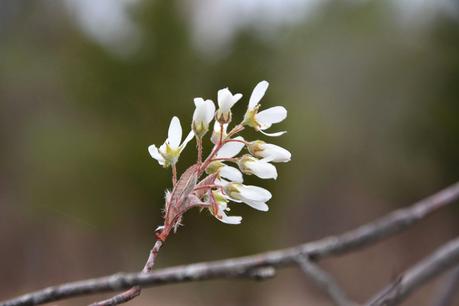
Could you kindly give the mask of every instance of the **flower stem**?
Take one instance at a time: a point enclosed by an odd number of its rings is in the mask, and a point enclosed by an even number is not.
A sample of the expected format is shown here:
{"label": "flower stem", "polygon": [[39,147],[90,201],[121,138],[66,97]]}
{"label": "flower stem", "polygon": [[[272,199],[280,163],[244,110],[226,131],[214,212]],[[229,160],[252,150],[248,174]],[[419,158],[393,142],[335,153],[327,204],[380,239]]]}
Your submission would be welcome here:
{"label": "flower stem", "polygon": [[247,141],[239,139],[228,139],[224,141],[224,143],[235,142],[239,142],[244,144],[247,145],[248,143]]}
{"label": "flower stem", "polygon": [[210,199],[211,203],[211,205],[214,215],[218,216],[218,206],[217,202],[213,193],[209,190]]}
{"label": "flower stem", "polygon": [[172,180],[173,186],[175,186],[177,182],[177,171],[175,163],[173,166],[172,164]]}
{"label": "flower stem", "polygon": [[237,162],[238,159],[236,158],[213,158],[211,161],[211,162],[216,161],[225,161],[238,163]]}
{"label": "flower stem", "polygon": [[202,162],[202,138],[200,137],[196,137],[197,145],[198,154],[197,163],[200,165]]}
{"label": "flower stem", "polygon": [[217,188],[222,190],[223,188],[223,186],[214,184],[210,184],[206,185],[200,185],[195,187],[194,190],[207,189]]}
{"label": "flower stem", "polygon": [[227,135],[227,138],[231,137],[236,134],[244,130],[246,128],[241,124],[239,124],[233,128]]}
{"label": "flower stem", "polygon": [[220,125],[220,135],[219,144],[222,144],[223,138],[224,126],[221,122]]}

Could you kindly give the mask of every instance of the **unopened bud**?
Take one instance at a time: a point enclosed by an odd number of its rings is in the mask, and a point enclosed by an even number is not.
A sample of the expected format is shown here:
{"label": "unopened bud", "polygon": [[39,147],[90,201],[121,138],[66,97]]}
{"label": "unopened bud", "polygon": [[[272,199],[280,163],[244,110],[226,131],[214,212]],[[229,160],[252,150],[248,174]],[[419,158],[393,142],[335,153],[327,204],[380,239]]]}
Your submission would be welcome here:
{"label": "unopened bud", "polygon": [[205,170],[208,175],[213,174],[218,172],[220,168],[221,168],[225,165],[222,162],[218,161],[213,161],[215,162],[211,162],[207,167],[206,170]]}
{"label": "unopened bud", "polygon": [[209,128],[208,127],[205,123],[201,121],[202,122],[193,122],[192,126],[193,130],[194,133],[196,137],[201,138],[207,133]]}
{"label": "unopened bud", "polygon": [[259,154],[263,151],[263,146],[265,143],[266,142],[259,140],[258,140],[250,142],[247,146],[247,148],[250,153],[251,154],[256,157],[260,158],[264,157],[263,156]]}
{"label": "unopened bud", "polygon": [[221,124],[226,124],[230,123],[232,119],[232,115],[231,111],[224,112],[219,109],[217,112],[216,116],[216,120]]}
{"label": "unopened bud", "polygon": [[249,175],[253,174],[248,164],[247,163],[251,162],[255,162],[258,160],[252,156],[248,154],[245,154],[239,159],[238,164],[239,167],[242,172]]}
{"label": "unopened bud", "polygon": [[224,188],[226,194],[231,198],[239,200],[240,198],[240,193],[238,187],[241,184],[237,183],[228,183]]}

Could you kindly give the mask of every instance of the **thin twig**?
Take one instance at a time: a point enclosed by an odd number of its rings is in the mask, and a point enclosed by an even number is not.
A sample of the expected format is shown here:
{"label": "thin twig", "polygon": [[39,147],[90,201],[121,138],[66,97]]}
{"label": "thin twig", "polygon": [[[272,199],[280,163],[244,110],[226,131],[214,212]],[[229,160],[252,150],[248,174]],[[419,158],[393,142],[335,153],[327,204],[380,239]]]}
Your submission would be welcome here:
{"label": "thin twig", "polygon": [[331,275],[325,271],[321,269],[318,265],[314,263],[305,256],[298,256],[296,259],[299,266],[306,276],[311,280],[322,290],[329,296],[336,306],[356,306],[356,303],[352,302],[347,296],[345,292],[341,289]]}
{"label": "thin twig", "polygon": [[[90,306],[110,306],[125,303],[131,300],[140,295],[142,288],[137,285],[124,292],[108,299],[91,304]],[[147,260],[141,273],[150,273],[155,263],[156,258],[161,247],[163,243],[161,240],[157,240],[150,252]]]}
{"label": "thin twig", "polygon": [[459,237],[442,246],[435,251],[429,256],[411,268],[401,275],[393,282],[387,286],[379,293],[365,305],[369,306],[397,305],[409,296],[414,290],[423,285],[434,277],[444,272],[459,263]]}
{"label": "thin twig", "polygon": [[297,256],[304,255],[313,261],[324,257],[341,254],[363,248],[402,231],[431,213],[442,207],[455,201],[459,196],[459,182],[409,207],[395,211],[377,220],[340,235],[332,236],[316,241],[285,249],[232,259],[188,265],[159,270],[153,273],[116,274],[111,276],[64,284],[37,291],[0,303],[1,306],[37,305],[73,297],[103,292],[123,290],[137,285],[142,286],[154,286],[191,281],[196,281],[223,278],[236,278],[245,277],[258,269],[268,267],[277,268],[295,264]]}
{"label": "thin twig", "polygon": [[437,295],[436,295],[432,304],[434,306],[450,306],[457,295],[459,287],[459,265],[449,273],[443,283],[442,282]]}

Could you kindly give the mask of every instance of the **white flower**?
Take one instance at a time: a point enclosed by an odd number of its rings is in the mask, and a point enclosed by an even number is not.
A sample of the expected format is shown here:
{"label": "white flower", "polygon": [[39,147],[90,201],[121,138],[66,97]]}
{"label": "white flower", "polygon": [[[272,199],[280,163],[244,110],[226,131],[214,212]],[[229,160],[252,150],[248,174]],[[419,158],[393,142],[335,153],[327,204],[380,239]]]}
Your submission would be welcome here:
{"label": "white flower", "polygon": [[234,95],[232,94],[228,88],[225,88],[218,91],[218,101],[219,109],[224,113],[229,112],[233,105],[237,102],[242,98],[242,94],[238,93]]}
{"label": "white flower", "polygon": [[272,195],[269,191],[263,188],[255,186],[239,184],[240,183],[228,183],[224,188],[225,192],[233,202],[243,202],[255,209],[262,211],[268,211],[269,207],[267,206],[266,202],[271,199]]}
{"label": "white flower", "polygon": [[291,153],[287,150],[281,147],[276,145],[263,142],[263,141],[258,140],[248,143],[247,147],[250,153],[255,157],[260,158],[264,161],[269,162],[287,162],[291,160]]}
{"label": "white flower", "polygon": [[238,141],[230,141],[225,143],[219,150],[216,154],[216,158],[232,158],[237,155],[238,155],[245,145],[243,137],[239,136],[233,139]]}
{"label": "white flower", "polygon": [[159,149],[153,144],[148,147],[148,150],[151,156],[159,162],[163,167],[167,167],[171,165],[175,165],[178,160],[180,154],[185,147],[189,141],[193,139],[194,135],[192,130],[181,144],[182,136],[182,128],[179,120],[175,115],[171,120],[168,132],[168,137],[165,142],[161,145]]}
{"label": "white flower", "polygon": [[285,131],[273,133],[268,133],[263,131],[273,126],[272,124],[278,123],[284,120],[287,116],[287,111],[284,107],[280,106],[269,108],[260,112],[258,112],[260,105],[259,103],[266,91],[269,85],[268,81],[260,81],[255,87],[253,91],[249,101],[248,108],[244,117],[244,124],[252,127],[259,131],[268,136],[280,136],[285,133]]}
{"label": "white flower", "polygon": [[266,161],[255,158],[250,155],[244,155],[238,162],[239,167],[243,173],[248,174],[253,174],[262,179],[277,179],[277,170],[275,166]]}
{"label": "white flower", "polygon": [[228,216],[225,211],[229,211],[230,210],[227,205],[228,201],[228,197],[223,194],[219,191],[212,191],[214,199],[215,199],[217,206],[217,212],[214,212],[211,207],[210,209],[211,213],[219,220],[224,223],[229,224],[240,224],[242,219],[242,217],[238,216]]}
{"label": "white flower", "polygon": [[239,101],[242,97],[242,94],[238,93],[234,95],[232,94],[228,88],[225,88],[218,91],[218,103],[219,109],[217,113],[217,120],[221,123],[229,123],[231,120],[231,109],[235,103]]}
{"label": "white flower", "polygon": [[204,100],[201,98],[195,98],[194,100],[195,108],[196,106],[193,116],[192,128],[194,132],[198,137],[202,137],[207,132],[209,128],[209,124],[214,117],[215,113],[215,106],[212,100]]}

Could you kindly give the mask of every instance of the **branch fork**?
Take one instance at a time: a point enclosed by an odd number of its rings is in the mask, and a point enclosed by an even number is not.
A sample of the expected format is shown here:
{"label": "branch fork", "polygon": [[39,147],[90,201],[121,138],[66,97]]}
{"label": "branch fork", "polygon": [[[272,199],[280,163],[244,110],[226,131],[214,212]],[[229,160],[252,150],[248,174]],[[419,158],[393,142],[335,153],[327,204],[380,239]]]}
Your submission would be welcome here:
{"label": "branch fork", "polygon": [[[83,295],[127,289],[133,286],[140,286],[145,287],[224,278],[229,279],[247,278],[254,279],[264,279],[274,276],[276,270],[285,267],[303,264],[305,274],[311,279],[331,297],[331,291],[336,292],[337,283],[315,263],[324,258],[353,252],[362,249],[394,235],[408,228],[443,207],[459,199],[459,182],[409,207],[398,210],[379,219],[344,233],[293,247],[244,257],[194,264],[163,269],[148,273],[140,273],[120,274],[59,285],[23,295],[8,301],[0,302],[0,306],[33,306]],[[459,265],[459,237],[442,246],[417,264],[407,270],[364,304],[369,306],[386,305],[397,305],[406,299],[410,294],[436,276],[454,267]],[[155,257],[153,251],[151,255],[154,263]],[[339,305],[335,297],[335,304]],[[163,242],[157,242],[160,246]],[[348,297],[345,302],[349,302]]]}

